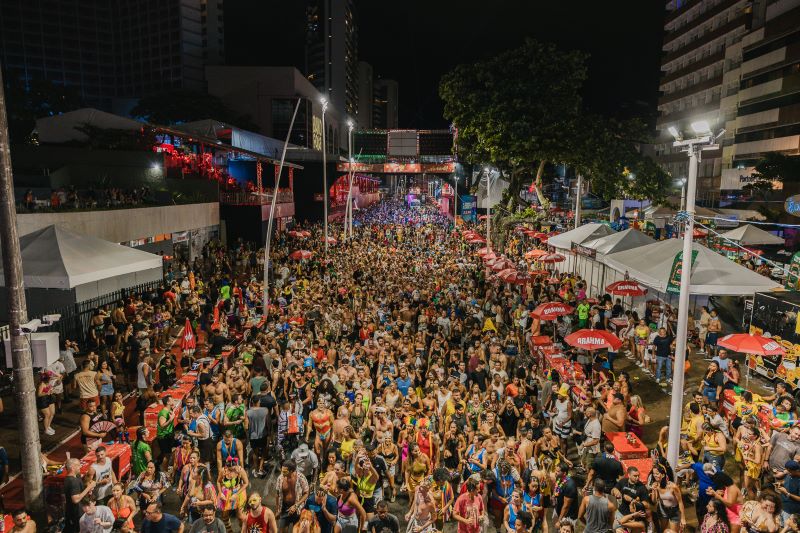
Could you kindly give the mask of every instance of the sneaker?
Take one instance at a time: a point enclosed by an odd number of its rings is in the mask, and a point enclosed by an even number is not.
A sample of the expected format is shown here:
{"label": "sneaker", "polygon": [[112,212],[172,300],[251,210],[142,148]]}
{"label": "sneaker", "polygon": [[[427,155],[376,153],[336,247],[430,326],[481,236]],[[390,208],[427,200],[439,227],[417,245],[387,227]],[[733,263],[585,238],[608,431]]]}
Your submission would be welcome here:
{"label": "sneaker", "polygon": [[45,430],[44,433],[48,435],[55,435],[55,429],[54,431],[52,427]]}

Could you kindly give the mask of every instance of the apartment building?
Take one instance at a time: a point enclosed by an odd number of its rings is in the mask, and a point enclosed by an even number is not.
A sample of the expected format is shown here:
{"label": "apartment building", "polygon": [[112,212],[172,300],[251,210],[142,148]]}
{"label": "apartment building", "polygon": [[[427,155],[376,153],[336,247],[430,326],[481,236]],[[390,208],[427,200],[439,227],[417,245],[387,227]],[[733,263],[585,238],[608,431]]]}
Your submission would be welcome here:
{"label": "apartment building", "polygon": [[668,0],[666,4],[665,31],[661,68],[662,74],[660,85],[661,96],[658,103],[659,115],[657,122],[658,138],[656,148],[657,157],[676,180],[687,176],[688,160],[686,155],[674,149],[668,129],[674,127],[681,131],[691,131],[691,122],[705,119],[715,129],[726,128],[726,133],[721,140],[721,150],[704,152],[698,173],[698,202],[711,204],[718,201],[724,151],[733,144],[737,112],[740,72],[742,61],[742,39],[752,26],[754,3],[746,0]]}
{"label": "apartment building", "polygon": [[723,195],[735,197],[750,180],[753,167],[767,153],[778,152],[790,155],[800,155],[800,0],[774,0],[763,3],[762,16],[754,17],[753,30],[744,36],[741,43],[743,61],[740,68],[737,115],[733,131],[735,135],[733,144],[724,148],[721,188]]}

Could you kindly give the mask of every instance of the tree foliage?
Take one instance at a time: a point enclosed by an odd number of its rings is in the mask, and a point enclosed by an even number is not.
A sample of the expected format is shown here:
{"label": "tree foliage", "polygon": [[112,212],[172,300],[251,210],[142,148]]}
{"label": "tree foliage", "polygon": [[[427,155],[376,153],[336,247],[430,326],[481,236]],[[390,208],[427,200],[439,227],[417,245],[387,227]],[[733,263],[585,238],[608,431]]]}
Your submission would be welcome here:
{"label": "tree foliage", "polygon": [[158,125],[169,125],[206,119],[215,119],[251,131],[258,131],[258,127],[251,121],[249,116],[240,115],[228,108],[218,97],[205,93],[187,90],[170,90],[141,98],[131,112],[132,116]]}
{"label": "tree foliage", "polygon": [[77,88],[58,84],[48,80],[36,78],[31,79],[26,82],[22,77],[13,72],[4,78],[4,86],[7,105],[6,106],[10,138],[12,143],[30,142],[31,134],[36,125],[36,119],[75,110],[82,107],[82,102]]}
{"label": "tree foliage", "polygon": [[662,199],[669,177],[652,159],[643,156],[636,150],[636,143],[647,140],[645,127],[638,121],[622,122],[583,113],[580,91],[587,76],[586,62],[589,57],[583,52],[558,50],[554,45],[528,39],[521,47],[475,63],[458,66],[441,79],[440,95],[444,103],[444,114],[458,129],[459,152],[470,162],[494,164],[510,178],[509,195],[517,203],[523,180],[534,178],[541,199],[540,180],[545,162],[566,163],[589,179],[595,192],[607,198],[621,195]]}
{"label": "tree foliage", "polygon": [[775,182],[784,183],[793,183],[800,182],[800,156],[790,156],[775,152],[771,152],[766,154],[755,166],[754,171],[751,176],[756,180],[744,186],[743,189],[752,193],[760,192],[765,193],[771,191]]}

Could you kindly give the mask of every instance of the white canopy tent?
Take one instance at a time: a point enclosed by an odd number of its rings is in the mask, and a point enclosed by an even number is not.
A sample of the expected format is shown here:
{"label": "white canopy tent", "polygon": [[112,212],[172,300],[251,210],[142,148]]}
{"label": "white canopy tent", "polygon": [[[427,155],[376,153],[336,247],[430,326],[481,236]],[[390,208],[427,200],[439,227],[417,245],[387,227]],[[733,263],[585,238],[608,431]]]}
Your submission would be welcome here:
{"label": "white canopy tent", "polygon": [[575,264],[575,257],[572,251],[572,244],[581,244],[587,241],[604,237],[609,235],[614,234],[614,230],[605,224],[593,223],[589,223],[549,238],[547,242],[548,246],[554,247],[556,252],[566,256],[566,260],[562,263],[558,264],[558,270],[563,271],[573,271]]}
{"label": "white canopy tent", "polygon": [[[69,289],[111,278],[151,271],[162,271],[162,257],[94,237],[76,234],[53,225],[23,236],[20,240],[25,285],[29,288]],[[136,280],[140,283],[161,278],[147,275],[148,279]],[[4,281],[0,277],[0,285]]]}
{"label": "white canopy tent", "polygon": [[[746,268],[695,242],[692,248],[698,252],[692,271],[690,295],[751,295],[757,292],[782,288],[779,284]],[[665,293],[674,260],[677,254],[682,251],[683,243],[681,239],[669,239],[632,249],[607,255],[603,259],[605,264],[623,276],[627,273],[629,277],[661,293]]]}
{"label": "white canopy tent", "polygon": [[[163,259],[159,256],[93,237],[73,233],[57,226],[48,226],[20,238],[24,282],[30,316],[49,312],[54,309],[146,283],[163,279]],[[4,281],[0,276],[0,287]],[[5,298],[5,289],[1,293]]]}
{"label": "white canopy tent", "polygon": [[126,130],[138,130],[146,125],[142,122],[91,108],[83,108],[72,111],[37,119],[35,131],[37,132],[39,141],[45,143],[63,143],[71,141],[84,141],[88,140],[88,135],[77,128],[88,126],[103,129]]}
{"label": "white canopy tent", "polygon": [[743,245],[785,245],[784,239],[750,224],[745,224],[722,234],[720,236]]}
{"label": "white canopy tent", "polygon": [[603,260],[606,255],[641,247],[656,242],[652,238],[638,230],[632,228],[603,237],[583,242],[576,258],[575,272],[586,281],[588,293],[592,295],[603,294],[606,286],[619,279],[615,270],[606,267]]}

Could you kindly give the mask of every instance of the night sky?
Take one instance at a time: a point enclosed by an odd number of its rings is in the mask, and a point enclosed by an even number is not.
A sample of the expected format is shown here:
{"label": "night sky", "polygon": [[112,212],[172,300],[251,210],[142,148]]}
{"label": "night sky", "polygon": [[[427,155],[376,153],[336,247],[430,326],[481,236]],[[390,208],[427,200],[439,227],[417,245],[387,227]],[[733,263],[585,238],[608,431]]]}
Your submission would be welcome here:
{"label": "night sky", "polygon": [[[609,2],[566,0],[551,2],[540,0],[449,1],[445,0],[356,0],[359,28],[359,58],[372,64],[376,76],[398,80],[400,95],[400,126],[412,128],[437,128],[446,126],[437,87],[441,75],[457,64],[472,62],[520,45],[525,37],[551,42],[564,49],[581,49],[590,53],[588,81],[584,91],[586,110],[621,117],[639,116],[655,122],[664,9],[664,0],[620,0]],[[229,65],[295,65],[303,71],[304,22],[305,2],[301,0],[239,0],[225,3],[226,56]]]}

